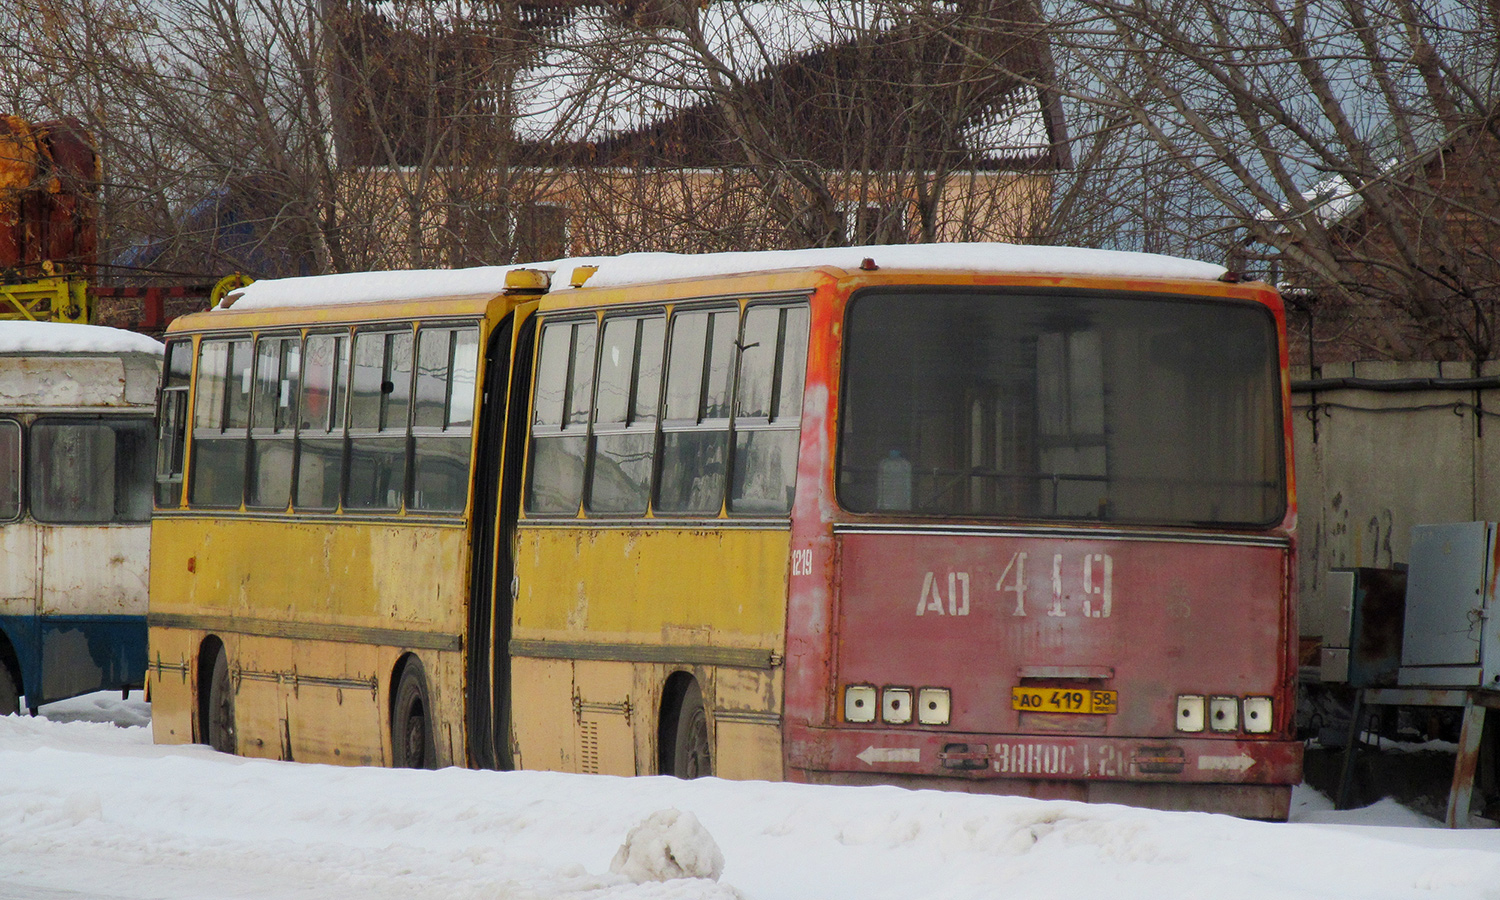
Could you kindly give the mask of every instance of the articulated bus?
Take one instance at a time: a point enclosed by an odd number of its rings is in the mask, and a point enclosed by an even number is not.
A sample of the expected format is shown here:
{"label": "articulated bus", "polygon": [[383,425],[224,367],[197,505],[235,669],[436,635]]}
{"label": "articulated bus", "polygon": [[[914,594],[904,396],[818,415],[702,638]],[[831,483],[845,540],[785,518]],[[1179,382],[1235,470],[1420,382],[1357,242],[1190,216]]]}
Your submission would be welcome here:
{"label": "articulated bus", "polygon": [[975,243],[710,255],[644,254],[454,272],[369,273],[255,283],[224,308],[176,320],[168,336],[152,557],[150,678],[157,740],[205,742],[228,752],[306,761],[892,784],[1284,817],[1302,764],[1294,734],[1293,494],[1283,305],[1268,285],[1239,282],[1218,266],[1148,255]]}
{"label": "articulated bus", "polygon": [[0,322],[0,715],[18,713],[22,700],[33,715],[41,704],[99,690],[126,690],[144,685],[147,648],[147,584],[156,430],[153,420],[163,345],[144,335],[92,325],[17,320]]}

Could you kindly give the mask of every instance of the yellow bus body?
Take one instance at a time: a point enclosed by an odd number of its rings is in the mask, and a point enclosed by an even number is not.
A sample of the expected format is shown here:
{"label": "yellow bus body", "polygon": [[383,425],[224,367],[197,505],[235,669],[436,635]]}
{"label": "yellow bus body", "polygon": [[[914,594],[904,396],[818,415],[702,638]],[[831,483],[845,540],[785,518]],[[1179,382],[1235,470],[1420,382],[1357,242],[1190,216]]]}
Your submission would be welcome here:
{"label": "yellow bus body", "polygon": [[[714,774],[732,779],[783,779],[782,710],[790,520],[740,520],[721,517],[687,522],[663,517],[624,525],[590,520],[552,521],[523,517],[517,528],[515,628],[511,645],[513,721],[517,767],[617,775],[658,774],[665,685],[674,673],[688,672],[701,688],[709,715]],[[840,272],[828,269],[803,269],[750,275],[690,279],[624,287],[555,291],[543,297],[538,312],[541,320],[582,310],[603,312],[662,304],[669,314],[680,302],[724,298],[743,307],[748,297],[809,297],[818,286],[832,286]]]}
{"label": "yellow bus body", "polygon": [[713,704],[717,726],[715,772],[729,778],[781,778],[780,707],[789,531],[785,529],[590,528],[565,526],[521,528],[517,561],[519,589],[512,646],[517,764],[528,768],[624,775],[656,773],[657,730],[663,687],[673,670],[690,670]]}
{"label": "yellow bus body", "polygon": [[[209,636],[221,640],[231,662],[239,754],[320,763],[390,765],[393,758],[389,724],[395,666],[406,655],[420,660],[437,715],[437,765],[464,765],[464,638],[471,540],[467,510],[448,516],[341,514],[184,508],[159,510],[153,522],[149,672],[155,739],[163,744],[202,741],[200,651]],[[480,341],[525,298],[483,296],[422,301],[211,312],[176,319],[167,339],[237,336],[393,322],[459,321],[480,323]]]}
{"label": "yellow bus body", "polygon": [[[326,763],[387,764],[391,757],[386,719],[392,670],[403,652],[415,652],[423,661],[435,703],[461,709],[462,675],[461,640],[467,579],[468,539],[462,526],[396,525],[356,522],[269,520],[184,516],[157,521],[153,545],[151,650],[153,673],[153,722],[159,742],[193,741],[194,689],[189,673],[205,636],[219,635],[235,665],[237,725],[247,738],[239,744],[243,755]],[[454,717],[438,739],[440,757],[462,763],[461,717]]]}

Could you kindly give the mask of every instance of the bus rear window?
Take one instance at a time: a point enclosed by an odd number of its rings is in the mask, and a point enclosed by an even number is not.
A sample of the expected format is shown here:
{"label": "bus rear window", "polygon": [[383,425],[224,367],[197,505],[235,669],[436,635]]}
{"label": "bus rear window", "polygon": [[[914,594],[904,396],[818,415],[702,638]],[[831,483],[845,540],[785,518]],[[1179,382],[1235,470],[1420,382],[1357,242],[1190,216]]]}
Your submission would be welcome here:
{"label": "bus rear window", "polygon": [[1157,524],[1266,525],[1280,520],[1286,510],[1276,333],[1272,315],[1257,304],[1109,294],[976,291],[865,293],[850,302],[840,430],[838,485],[841,504],[855,512],[1053,520],[1091,520]]}

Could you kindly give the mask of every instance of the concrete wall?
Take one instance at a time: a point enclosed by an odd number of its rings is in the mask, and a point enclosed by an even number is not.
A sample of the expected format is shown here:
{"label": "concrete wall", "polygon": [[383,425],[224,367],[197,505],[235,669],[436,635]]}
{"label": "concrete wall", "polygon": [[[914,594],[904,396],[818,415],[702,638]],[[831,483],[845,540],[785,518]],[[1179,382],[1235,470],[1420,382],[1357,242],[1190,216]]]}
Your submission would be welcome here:
{"label": "concrete wall", "polygon": [[[1326,572],[1333,567],[1360,566],[1385,567],[1409,561],[1410,531],[1415,524],[1500,519],[1500,388],[1441,386],[1395,392],[1362,387],[1307,391],[1308,369],[1293,369],[1294,440],[1299,516],[1300,633],[1304,636],[1323,635],[1334,617],[1322,599]],[[1322,365],[1319,379],[1356,378],[1386,382],[1409,379],[1471,379],[1475,373],[1468,363],[1404,362],[1360,362]],[[1500,364],[1489,364],[1479,375],[1500,375]]]}

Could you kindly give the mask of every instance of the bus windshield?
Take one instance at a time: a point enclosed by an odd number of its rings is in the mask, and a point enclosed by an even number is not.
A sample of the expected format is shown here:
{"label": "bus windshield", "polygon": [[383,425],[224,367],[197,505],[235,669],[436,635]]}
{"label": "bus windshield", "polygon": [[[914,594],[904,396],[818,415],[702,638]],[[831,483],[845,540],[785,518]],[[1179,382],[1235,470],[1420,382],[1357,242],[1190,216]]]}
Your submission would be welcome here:
{"label": "bus windshield", "polygon": [[839,501],[853,512],[1177,525],[1264,526],[1281,521],[1286,501],[1275,320],[1266,308],[1248,302],[1072,291],[908,289],[866,292],[852,299],[847,317],[838,470]]}

